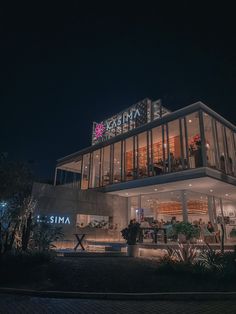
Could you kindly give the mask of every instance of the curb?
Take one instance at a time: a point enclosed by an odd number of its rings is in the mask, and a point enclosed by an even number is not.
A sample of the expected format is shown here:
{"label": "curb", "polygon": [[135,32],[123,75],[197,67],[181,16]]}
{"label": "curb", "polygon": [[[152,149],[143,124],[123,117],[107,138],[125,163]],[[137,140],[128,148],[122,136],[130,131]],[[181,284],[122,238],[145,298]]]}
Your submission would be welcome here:
{"label": "curb", "polygon": [[236,300],[236,292],[175,292],[153,293],[105,293],[87,292],[83,292],[49,291],[40,291],[24,289],[0,288],[0,293],[14,295],[19,295],[35,297],[60,298],[73,298],[86,299],[121,300],[152,300],[175,301],[200,300],[204,301],[215,300],[216,301]]}

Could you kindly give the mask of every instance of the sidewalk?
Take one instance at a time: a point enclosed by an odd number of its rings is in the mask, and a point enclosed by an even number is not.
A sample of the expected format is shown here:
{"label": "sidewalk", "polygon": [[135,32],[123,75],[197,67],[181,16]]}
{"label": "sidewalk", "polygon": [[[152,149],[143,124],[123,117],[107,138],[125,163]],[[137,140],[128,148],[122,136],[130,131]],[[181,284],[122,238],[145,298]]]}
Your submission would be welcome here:
{"label": "sidewalk", "polygon": [[179,314],[197,314],[201,313],[216,314],[232,314],[236,313],[236,301],[123,301],[101,300],[69,299],[42,298],[26,296],[17,296],[0,294],[0,313],[3,314],[35,314],[55,313],[58,314],[62,313],[65,314],[69,313],[92,314],[106,313],[113,314],[121,313],[124,314],[135,314],[139,313],[146,314],[152,313],[153,314],[159,313],[164,314],[170,313]]}

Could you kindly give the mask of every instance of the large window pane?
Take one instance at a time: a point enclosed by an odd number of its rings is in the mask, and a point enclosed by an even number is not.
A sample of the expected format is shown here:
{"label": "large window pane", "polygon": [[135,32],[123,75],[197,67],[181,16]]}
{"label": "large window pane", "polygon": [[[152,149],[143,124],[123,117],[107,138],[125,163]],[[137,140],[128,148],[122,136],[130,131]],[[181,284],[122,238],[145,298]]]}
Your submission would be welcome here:
{"label": "large window pane", "polygon": [[233,175],[234,173],[235,166],[234,149],[233,137],[233,133],[230,129],[226,127],[225,129],[226,133],[227,147],[227,164],[228,174]]}
{"label": "large window pane", "polygon": [[103,148],[103,153],[102,170],[102,185],[104,186],[108,184],[109,184],[110,180],[110,146],[107,146]]}
{"label": "large window pane", "polygon": [[100,177],[100,163],[101,165],[100,158],[100,150],[97,150],[92,153],[92,164],[90,178],[90,187],[93,188],[99,187]]}
{"label": "large window pane", "polygon": [[182,169],[181,150],[180,132],[179,127],[179,120],[176,120],[169,123],[168,124],[169,147],[169,163],[170,171],[178,171]]}
{"label": "large window pane", "polygon": [[189,166],[190,168],[194,168],[201,167],[202,165],[202,152],[201,141],[199,123],[199,116],[198,112],[186,116],[187,135],[188,137],[187,141],[188,145],[189,162]]}
{"label": "large window pane", "polygon": [[90,154],[85,154],[84,156],[83,154],[83,159],[82,176],[81,189],[88,189],[89,175],[90,158]]}
{"label": "large window pane", "polygon": [[224,135],[224,132],[222,124],[217,121],[216,123],[217,131],[217,140],[219,152],[220,170],[224,172],[226,172],[226,168],[225,161],[226,163],[225,156],[226,155],[225,152]]}
{"label": "large window pane", "polygon": [[152,144],[153,150],[152,148],[153,154],[153,169],[154,175],[158,175],[163,173],[164,171],[164,165],[163,150],[162,131],[162,127],[160,126],[153,129],[152,130]]}
{"label": "large window pane", "polygon": [[138,135],[138,161],[139,177],[145,177],[148,175],[147,170],[147,132],[145,132]]}
{"label": "large window pane", "polygon": [[125,159],[125,180],[132,180],[134,177],[134,159],[133,142],[133,137],[132,137],[125,140]]}
{"label": "large window pane", "polygon": [[113,181],[114,183],[122,181],[121,180],[121,142],[119,142],[114,144],[114,148],[113,165]]}
{"label": "large window pane", "polygon": [[216,153],[216,146],[215,148],[216,143],[214,140],[214,133],[213,135],[214,129],[213,118],[207,114],[205,113],[203,113],[204,128],[206,147],[207,165],[207,166],[215,168],[216,166],[216,157],[215,159]]}
{"label": "large window pane", "polygon": [[185,120],[184,118],[181,118],[181,122],[182,136],[183,153],[183,167],[186,168],[188,167],[187,158],[186,140],[186,135]]}

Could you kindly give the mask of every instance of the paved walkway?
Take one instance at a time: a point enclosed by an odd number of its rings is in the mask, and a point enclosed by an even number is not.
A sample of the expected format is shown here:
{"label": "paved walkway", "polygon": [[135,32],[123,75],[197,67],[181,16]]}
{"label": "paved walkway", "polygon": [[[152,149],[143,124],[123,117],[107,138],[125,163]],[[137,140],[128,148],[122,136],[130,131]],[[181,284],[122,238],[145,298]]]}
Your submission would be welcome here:
{"label": "paved walkway", "polygon": [[89,314],[104,313],[115,314],[119,313],[126,314],[135,314],[140,313],[144,314],[148,313],[157,314],[165,314],[169,313],[178,314],[197,314],[201,313],[214,314],[236,314],[236,302],[230,301],[201,301],[196,302],[192,301],[120,301],[101,300],[67,299],[44,298],[24,296],[13,296],[0,294],[0,314],[24,313],[22,314],[47,313],[63,314],[70,313]]}

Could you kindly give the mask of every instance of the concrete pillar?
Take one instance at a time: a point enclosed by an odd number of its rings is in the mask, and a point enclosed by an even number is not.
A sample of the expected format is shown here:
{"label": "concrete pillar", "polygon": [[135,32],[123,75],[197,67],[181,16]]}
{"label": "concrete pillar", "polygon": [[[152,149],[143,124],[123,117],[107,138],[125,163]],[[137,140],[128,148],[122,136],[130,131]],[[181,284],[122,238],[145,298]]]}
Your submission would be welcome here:
{"label": "concrete pillar", "polygon": [[213,196],[207,196],[208,200],[208,209],[209,219],[214,226],[215,226],[216,221],[215,218],[214,211],[214,207]]}

